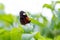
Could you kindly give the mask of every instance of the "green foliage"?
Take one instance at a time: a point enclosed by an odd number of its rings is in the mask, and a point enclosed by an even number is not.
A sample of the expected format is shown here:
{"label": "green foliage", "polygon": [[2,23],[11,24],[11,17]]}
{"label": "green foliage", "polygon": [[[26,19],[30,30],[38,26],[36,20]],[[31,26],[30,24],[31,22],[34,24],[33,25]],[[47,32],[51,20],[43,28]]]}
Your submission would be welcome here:
{"label": "green foliage", "polygon": [[10,31],[4,30],[5,29],[0,29],[0,40],[21,40],[21,36],[23,32],[22,28],[14,28]]}
{"label": "green foliage", "polygon": [[[29,37],[27,37],[28,35],[24,36],[24,37],[28,38],[30,37],[30,39],[29,40],[33,38],[36,40],[60,40],[60,8],[57,10],[55,10],[55,5],[59,3],[60,3],[60,1],[56,1],[54,5],[54,2],[50,4],[45,4],[44,3],[43,8],[47,7],[45,8],[51,9],[52,15],[53,13],[52,18],[50,23],[47,19],[47,18],[42,15],[42,12],[41,14],[39,13],[40,14],[35,14],[33,15],[28,12],[27,13],[29,17],[30,15],[30,19],[32,24],[31,24],[34,31],[34,27],[37,25],[40,29],[36,34],[32,34],[35,32],[33,31],[29,31],[29,33]],[[0,17],[0,40],[22,40],[22,36],[23,34],[27,34],[28,33],[23,31],[25,31],[21,24],[20,23],[19,16],[15,16],[10,14],[2,14],[1,12]],[[0,4],[0,10],[4,10],[4,5],[2,4]],[[43,20],[42,24],[39,19],[40,18],[44,19]],[[17,26],[13,24],[16,23],[17,23]],[[26,28],[26,31],[31,30],[29,29],[27,30]],[[55,15],[55,13],[56,13],[56,14]],[[25,26],[25,25],[24,24],[24,26]],[[28,27],[28,26],[27,25],[27,27]],[[5,30],[5,28],[6,28],[6,29]],[[8,29],[7,30],[7,28],[8,28]],[[10,29],[10,30],[9,31],[9,29]]]}
{"label": "green foliage", "polygon": [[18,28],[13,28],[10,33],[11,39],[12,40],[21,40],[21,35],[22,37],[23,29],[22,31],[20,27],[20,29]]}
{"label": "green foliage", "polygon": [[42,26],[40,27],[45,26],[43,24],[38,21],[33,19],[32,17],[31,19],[31,23],[36,24],[34,25]]}
{"label": "green foliage", "polygon": [[53,10],[55,9],[51,6],[53,5],[48,4],[44,4],[43,7],[44,9],[45,7],[50,9]]}
{"label": "green foliage", "polygon": [[57,36],[53,39],[56,40],[60,40],[60,34],[59,36]]}
{"label": "green foliage", "polygon": [[34,36],[36,40],[53,40],[50,38],[46,38],[42,36],[41,35],[38,31],[35,36]]}
{"label": "green foliage", "polygon": [[4,6],[1,2],[0,5],[0,10],[4,10]]}
{"label": "green foliage", "polygon": [[0,15],[0,20],[2,20],[12,24],[14,20],[13,17],[15,16],[13,16],[9,14],[10,15],[2,14],[4,15]]}
{"label": "green foliage", "polygon": [[56,1],[56,4],[60,4],[60,1]]}

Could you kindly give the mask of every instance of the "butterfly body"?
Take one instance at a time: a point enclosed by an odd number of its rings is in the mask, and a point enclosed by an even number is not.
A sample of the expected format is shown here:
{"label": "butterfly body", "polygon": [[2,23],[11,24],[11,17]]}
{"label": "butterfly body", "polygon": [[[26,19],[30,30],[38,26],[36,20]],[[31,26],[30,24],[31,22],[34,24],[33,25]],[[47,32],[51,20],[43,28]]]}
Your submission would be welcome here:
{"label": "butterfly body", "polygon": [[24,11],[21,11],[20,14],[20,23],[23,25],[30,23],[29,17],[27,15]]}

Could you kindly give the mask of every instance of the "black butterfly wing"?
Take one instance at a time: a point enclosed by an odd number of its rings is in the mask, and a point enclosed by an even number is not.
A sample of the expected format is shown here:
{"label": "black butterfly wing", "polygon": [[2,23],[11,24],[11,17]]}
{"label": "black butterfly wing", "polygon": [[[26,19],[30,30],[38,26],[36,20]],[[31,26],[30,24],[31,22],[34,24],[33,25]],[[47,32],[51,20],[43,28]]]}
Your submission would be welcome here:
{"label": "black butterfly wing", "polygon": [[20,22],[23,26],[24,25],[28,23],[30,23],[29,17],[26,15],[28,14],[22,15],[26,12],[22,11],[20,13]]}
{"label": "black butterfly wing", "polygon": [[30,21],[28,17],[22,17],[24,18],[20,18],[20,23],[23,25],[30,23]]}
{"label": "black butterfly wing", "polygon": [[20,18],[20,23],[23,25],[27,24],[26,23],[25,18]]}

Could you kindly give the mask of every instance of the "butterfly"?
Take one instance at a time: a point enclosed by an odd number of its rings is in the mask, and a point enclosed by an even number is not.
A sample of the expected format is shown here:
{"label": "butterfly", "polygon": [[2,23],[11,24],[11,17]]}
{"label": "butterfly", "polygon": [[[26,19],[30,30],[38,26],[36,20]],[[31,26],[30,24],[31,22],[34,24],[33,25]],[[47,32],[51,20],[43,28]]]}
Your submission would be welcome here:
{"label": "butterfly", "polygon": [[31,21],[27,15],[26,12],[22,11],[20,11],[19,15],[20,13],[20,23],[23,25],[30,23]]}

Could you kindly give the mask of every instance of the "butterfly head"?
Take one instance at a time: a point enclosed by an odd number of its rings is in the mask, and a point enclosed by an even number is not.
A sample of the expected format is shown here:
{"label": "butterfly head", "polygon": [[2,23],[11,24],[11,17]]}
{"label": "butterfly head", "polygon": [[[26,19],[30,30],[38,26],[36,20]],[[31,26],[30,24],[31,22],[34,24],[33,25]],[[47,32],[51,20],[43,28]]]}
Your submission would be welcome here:
{"label": "butterfly head", "polygon": [[20,11],[20,16],[22,16],[26,15],[26,12],[22,11]]}

